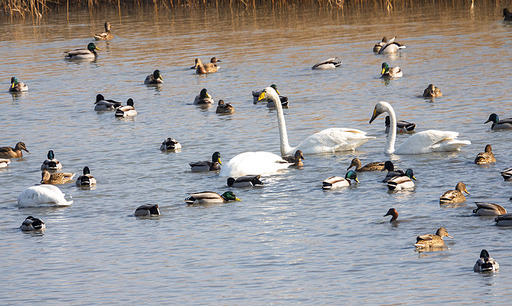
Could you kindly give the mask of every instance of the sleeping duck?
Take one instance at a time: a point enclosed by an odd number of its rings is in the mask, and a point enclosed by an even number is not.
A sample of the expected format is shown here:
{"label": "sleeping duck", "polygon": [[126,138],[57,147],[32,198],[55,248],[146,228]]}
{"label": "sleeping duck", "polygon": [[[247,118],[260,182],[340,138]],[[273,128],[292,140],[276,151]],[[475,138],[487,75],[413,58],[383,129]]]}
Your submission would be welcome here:
{"label": "sleeping duck", "polygon": [[474,266],[474,272],[493,272],[499,270],[499,266],[498,262],[493,259],[489,254],[487,250],[483,249],[480,254],[480,258],[477,261]]}
{"label": "sleeping duck", "polygon": [[496,160],[493,154],[491,145],[489,144],[485,146],[485,151],[478,154],[474,160],[475,164],[479,164],[479,165],[492,163],[496,162]]}
{"label": "sleeping duck", "polygon": [[9,89],[9,92],[23,92],[28,91],[28,87],[25,83],[18,81],[19,80],[15,77],[12,77],[11,80],[11,85]]}
{"label": "sleeping duck", "polygon": [[495,218],[495,221],[497,226],[512,226],[512,213],[508,213],[499,216]]}
{"label": "sleeping duck", "polygon": [[485,202],[475,202],[477,208],[473,210],[473,213],[480,216],[494,216],[506,214],[508,212],[503,207],[497,204]]}
{"label": "sleeping duck", "polygon": [[388,211],[383,217],[385,217],[389,215],[390,216],[392,216],[390,220],[388,221],[391,223],[397,220],[398,216],[398,213],[396,209],[394,208],[390,208]]}
{"label": "sleeping duck", "polygon": [[434,98],[441,97],[442,95],[442,93],[440,89],[432,84],[429,84],[427,88],[424,91],[422,96],[428,98]]}
{"label": "sleeping duck", "polygon": [[231,114],[235,113],[235,108],[229,103],[225,103],[222,99],[218,101],[218,105],[216,111],[216,113],[221,114]]}
{"label": "sleeping duck", "polygon": [[127,101],[127,105],[125,106],[121,106],[117,108],[115,113],[115,117],[119,117],[122,118],[135,116],[138,114],[134,107],[134,104],[133,99],[129,98]]}
{"label": "sleeping duck", "polygon": [[501,120],[499,120],[499,118],[497,114],[494,113],[490,115],[488,119],[484,124],[489,122],[493,122],[491,126],[492,131],[493,130],[506,129],[512,129],[512,118],[508,118]]}
{"label": "sleeping duck", "polygon": [[24,142],[18,142],[15,146],[14,148],[10,147],[0,147],[0,158],[19,158],[23,156],[22,151],[23,150],[27,152],[27,153],[31,153],[27,150],[25,143],[24,145]]}
{"label": "sleeping duck", "polygon": [[414,188],[415,186],[413,180],[416,180],[412,169],[407,169],[405,173],[405,175],[397,176],[394,177],[387,181],[387,186],[389,190],[398,190]]}
{"label": "sleeping duck", "polygon": [[236,178],[230,177],[227,180],[227,186],[232,187],[238,188],[245,187],[263,187],[263,182],[259,179],[261,179],[261,175],[249,175],[240,177]]}
{"label": "sleeping duck", "polygon": [[503,12],[504,21],[512,21],[512,14],[506,7],[505,9],[504,7]]}
{"label": "sleeping duck", "polygon": [[219,67],[216,62],[221,62],[221,60],[219,60],[215,57],[211,57],[210,63],[207,63],[203,64],[201,60],[198,58],[195,59],[195,65],[190,68],[195,69],[197,74],[202,74],[213,73],[218,71]]}
{"label": "sleeping duck", "polygon": [[512,177],[512,167],[510,168],[508,168],[502,171],[501,174],[505,181],[506,180],[510,180]]}
{"label": "sleeping duck", "polygon": [[215,102],[214,101],[213,98],[209,95],[206,88],[203,88],[197,96],[195,97],[194,102],[195,105],[210,105]]}
{"label": "sleeping duck", "polygon": [[332,57],[334,58],[330,58],[322,62],[316,64],[311,68],[314,70],[319,70],[334,69],[341,66],[342,62],[337,60],[337,57]]}
{"label": "sleeping duck", "polygon": [[283,156],[282,158],[289,163],[291,163],[293,164],[289,166],[291,167],[300,167],[304,166],[302,160],[305,160],[305,158],[302,151],[301,150],[297,150],[294,155],[295,156]]}
{"label": "sleeping duck", "polygon": [[185,201],[188,205],[213,204],[217,204],[226,203],[230,201],[242,201],[236,197],[234,193],[230,191],[225,192],[221,195],[214,192],[208,191],[203,192],[190,194],[190,197],[186,198]]}
{"label": "sleeping duck", "polygon": [[389,41],[387,37],[383,37],[382,41],[374,45],[373,50],[373,52],[380,54],[391,53],[395,53],[400,50],[406,48],[406,46],[402,44],[395,41],[396,37],[392,37]]}
{"label": "sleeping duck", "polygon": [[[397,120],[396,124],[397,126],[397,133],[414,133],[414,130],[416,126],[416,124],[402,120]],[[390,124],[390,120],[389,116],[386,116],[385,120],[385,124],[386,128],[385,129],[385,133],[388,134],[389,132]]]}
{"label": "sleeping duck", "polygon": [[388,171],[385,178],[381,181],[384,183],[388,183],[387,182],[394,177],[398,176],[402,176],[406,174],[405,173],[403,170],[399,169],[395,170],[394,164],[390,161],[386,161],[384,164],[384,169],[383,169],[380,171],[388,170]]}
{"label": "sleeping duck", "polygon": [[222,162],[221,161],[219,152],[214,152],[212,156],[212,161],[200,161],[192,163],[189,163],[192,172],[216,171],[220,170]]}
{"label": "sleeping duck", "polygon": [[96,59],[98,55],[97,56],[96,50],[100,50],[100,49],[96,47],[94,43],[89,43],[86,49],[76,49],[72,51],[69,51],[63,52],[67,54],[65,57],[67,59]]}
{"label": "sleeping duck", "polygon": [[47,154],[47,158],[43,163],[41,166],[41,170],[47,170],[56,171],[62,169],[62,165],[59,161],[57,158],[56,160],[53,150],[49,150]]}
{"label": "sleeping duck", "polygon": [[156,216],[160,215],[160,213],[159,206],[156,204],[146,204],[142,205],[135,209],[134,216],[138,217],[149,216]]}
{"label": "sleeping duck", "polygon": [[393,67],[389,67],[389,65],[385,62],[380,66],[382,67],[381,76],[383,78],[395,78],[402,77],[403,75],[401,68],[397,66]]}
{"label": "sleeping duck", "polygon": [[448,237],[453,239],[453,237],[449,235],[447,231],[444,227],[440,227],[437,231],[435,235],[431,234],[427,234],[418,236],[415,244],[416,248],[420,249],[431,248],[436,248],[443,247],[445,244],[443,237]]}
{"label": "sleeping duck", "polygon": [[91,187],[96,185],[96,179],[90,174],[90,170],[86,165],[83,170],[83,174],[78,177],[75,184],[76,184],[77,187]]}
{"label": "sleeping duck", "polygon": [[67,173],[63,172],[51,173],[48,170],[44,169],[46,170],[42,170],[42,179],[40,183],[43,184],[49,184],[53,185],[62,184],[68,183],[72,181],[74,176],[75,176],[75,173]]}
{"label": "sleeping duck", "polygon": [[162,84],[163,82],[163,78],[161,75],[159,70],[155,70],[153,73],[147,76],[144,82],[144,84],[149,85],[155,85]]}
{"label": "sleeping duck", "polygon": [[111,25],[109,22],[105,22],[104,26],[105,28],[105,32],[101,33],[94,34],[95,41],[96,40],[110,40],[114,38],[114,37],[111,31],[112,26]]}
{"label": "sleeping duck", "polygon": [[19,229],[22,231],[41,231],[45,230],[45,224],[41,219],[33,217],[34,216],[28,216],[23,222]]}
{"label": "sleeping duck", "polygon": [[[283,96],[281,96],[277,88],[277,84],[273,84],[269,86],[272,87],[277,93],[281,102],[282,107],[288,108],[287,107],[289,106],[289,102],[287,97]],[[265,90],[261,90],[259,91],[252,91],[253,99],[253,103],[256,104],[260,101],[259,98],[263,92]],[[265,99],[268,108],[275,108],[275,104],[273,100],[269,99]]]}
{"label": "sleeping duck", "polygon": [[163,151],[173,151],[180,150],[181,148],[181,144],[176,140],[172,138],[168,138],[161,143],[160,150]]}
{"label": "sleeping duck", "polygon": [[440,197],[440,204],[457,204],[462,203],[466,201],[466,199],[463,193],[464,192],[468,194],[470,194],[466,189],[466,187],[464,183],[460,182],[456,184],[455,190],[451,190],[447,191],[442,195]]}
{"label": "sleeping duck", "polygon": [[112,100],[106,100],[103,95],[99,94],[96,97],[96,102],[94,103],[95,107],[94,110],[97,111],[107,111],[116,110],[119,106],[123,105],[121,104],[123,103]]}
{"label": "sleeping duck", "polygon": [[361,161],[357,158],[353,158],[350,165],[347,169],[348,171],[351,167],[355,167],[355,171],[357,172],[376,171],[381,171],[385,170],[384,165],[385,167],[385,162],[374,162],[367,164],[363,167]]}
{"label": "sleeping duck", "polygon": [[353,180],[358,183],[359,183],[356,172],[352,170],[349,170],[346,174],[344,178],[342,177],[336,177],[334,176],[327,179],[322,182],[322,189],[327,190],[335,189],[338,188],[342,187],[351,186],[352,184],[351,180]]}

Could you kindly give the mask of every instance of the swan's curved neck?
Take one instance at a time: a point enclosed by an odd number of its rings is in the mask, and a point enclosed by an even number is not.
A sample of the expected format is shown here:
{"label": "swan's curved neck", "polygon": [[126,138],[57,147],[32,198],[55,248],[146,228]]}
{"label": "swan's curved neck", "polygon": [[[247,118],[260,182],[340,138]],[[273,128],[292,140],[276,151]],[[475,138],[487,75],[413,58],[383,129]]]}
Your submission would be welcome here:
{"label": "swan's curved neck", "polygon": [[393,108],[389,105],[390,106],[386,106],[385,111],[389,114],[390,118],[390,127],[388,133],[388,137],[386,146],[385,153],[389,154],[393,154],[395,150],[394,144],[395,144],[396,139],[396,135],[397,125],[396,116]]}
{"label": "swan's curved neck", "polygon": [[289,144],[286,126],[284,115],[280,99],[276,91],[274,90],[267,90],[267,96],[275,103],[275,107],[277,111],[277,115],[279,128],[280,138],[280,147],[281,155],[284,156],[292,154],[293,149]]}

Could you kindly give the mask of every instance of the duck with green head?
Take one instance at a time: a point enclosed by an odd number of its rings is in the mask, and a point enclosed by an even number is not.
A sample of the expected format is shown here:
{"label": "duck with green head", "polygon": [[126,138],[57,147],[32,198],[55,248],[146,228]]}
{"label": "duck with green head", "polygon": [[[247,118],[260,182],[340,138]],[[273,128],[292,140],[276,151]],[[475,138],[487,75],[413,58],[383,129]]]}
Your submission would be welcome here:
{"label": "duck with green head", "polygon": [[263,182],[259,179],[261,179],[261,175],[249,175],[240,177],[236,178],[230,177],[227,180],[227,186],[232,187],[238,188],[245,187],[263,187]]}
{"label": "duck with green head", "polygon": [[497,114],[493,113],[489,116],[489,117],[487,121],[484,122],[484,124],[489,123],[487,122],[492,122],[491,129],[494,130],[508,129],[512,129],[512,118],[508,118],[500,120]]}
{"label": "duck with green head", "polygon": [[229,191],[225,192],[221,195],[217,193],[209,191],[206,191],[198,193],[192,193],[189,197],[184,200],[189,205],[194,205],[215,204],[219,204],[226,203],[232,201],[241,201],[233,192]]}
{"label": "duck with green head", "polygon": [[87,188],[91,187],[96,186],[96,179],[90,174],[90,170],[88,166],[85,166],[83,169],[83,174],[78,177],[75,183],[77,187],[83,187]]}
{"label": "duck with green head", "polygon": [[194,103],[196,105],[210,105],[215,102],[214,101],[213,99],[207,91],[206,87],[205,89],[204,87],[196,97],[195,96]]}
{"label": "duck with green head", "polygon": [[96,100],[94,104],[95,106],[94,110],[97,111],[107,111],[115,110],[122,105],[122,103],[114,100],[108,99],[110,100],[106,100],[102,94],[98,94],[96,97]]}
{"label": "duck with green head", "polygon": [[135,209],[134,216],[139,217],[158,216],[160,215],[160,212],[158,204],[146,204],[142,205]]}
{"label": "duck with green head", "polygon": [[95,50],[100,50],[100,49],[96,47],[94,43],[89,43],[86,49],[77,49],[70,51],[63,52],[66,53],[65,59],[96,59],[98,55]]}
{"label": "duck with green head", "polygon": [[155,85],[162,84],[163,82],[163,78],[161,75],[159,70],[155,70],[153,73],[147,76],[144,82],[144,84],[149,85]]}
{"label": "duck with green head", "polygon": [[214,152],[212,156],[212,161],[199,161],[191,163],[189,163],[192,172],[216,171],[220,170],[222,162],[221,161],[219,152]]}
{"label": "duck with green head", "polygon": [[413,180],[416,180],[412,169],[407,169],[405,173],[405,175],[396,176],[387,181],[387,185],[388,189],[392,191],[397,190],[408,189],[416,187]]}
{"label": "duck with green head", "polygon": [[54,154],[53,150],[49,150],[47,154],[47,158],[43,163],[41,166],[41,170],[45,170],[56,171],[62,169],[62,165],[59,161],[59,160],[55,158],[55,154]]}
{"label": "duck with green head", "polygon": [[383,78],[395,78],[402,77],[403,75],[401,68],[397,66],[393,67],[390,67],[385,61],[383,64],[382,62],[381,69],[382,67],[381,76]]}
{"label": "duck with green head", "polygon": [[11,84],[9,90],[9,92],[23,92],[28,91],[28,87],[25,83],[18,81],[19,80],[15,77],[12,77],[11,80]]}
{"label": "duck with green head", "polygon": [[353,180],[358,183],[359,183],[356,172],[352,170],[349,170],[346,174],[344,178],[342,177],[338,177],[334,176],[328,178],[322,182],[322,189],[327,190],[338,189],[336,188],[351,186],[352,184],[351,180]]}

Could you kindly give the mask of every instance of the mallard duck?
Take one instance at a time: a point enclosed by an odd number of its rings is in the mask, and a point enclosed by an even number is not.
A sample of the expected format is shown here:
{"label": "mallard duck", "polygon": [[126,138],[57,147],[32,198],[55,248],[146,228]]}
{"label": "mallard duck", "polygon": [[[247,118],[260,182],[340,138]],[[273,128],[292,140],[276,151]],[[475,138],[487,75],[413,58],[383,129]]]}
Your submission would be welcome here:
{"label": "mallard duck", "polygon": [[59,188],[53,185],[39,185],[30,187],[23,191],[17,198],[17,202],[19,207],[38,207],[50,205],[51,206],[69,206],[74,202],[71,200],[66,200],[65,195]]}
{"label": "mallard duck", "polygon": [[48,170],[44,169],[46,170],[42,170],[42,179],[40,183],[43,184],[49,184],[53,185],[62,184],[68,183],[72,181],[74,176],[75,176],[75,173],[67,173],[63,172],[51,173]]}
{"label": "mallard duck", "polygon": [[41,219],[33,217],[34,216],[28,216],[23,222],[21,226],[20,225],[20,230],[25,231],[41,231],[45,230],[45,224]]}
{"label": "mallard duck", "polygon": [[47,159],[43,162],[41,166],[41,170],[47,170],[56,171],[62,169],[62,165],[59,161],[59,160],[55,158],[55,154],[54,154],[53,150],[49,150],[47,154]]}
{"label": "mallard duck", "polygon": [[294,155],[295,156],[283,156],[282,158],[286,161],[293,164],[289,166],[301,167],[304,165],[302,161],[303,160],[305,160],[305,158],[302,151],[301,150],[297,150]]}
{"label": "mallard duck", "polygon": [[380,54],[387,53],[394,53],[402,49],[406,48],[406,46],[397,42],[395,42],[396,37],[392,37],[389,41],[387,37],[383,37],[382,41],[374,45],[373,50],[373,52]]}
{"label": "mallard duck", "polygon": [[311,68],[314,70],[319,70],[334,69],[341,66],[342,62],[337,60],[337,57],[332,57],[334,58],[330,58],[322,62],[316,64]]}
{"label": "mallard duck", "polygon": [[144,82],[144,84],[149,85],[155,85],[162,84],[163,82],[163,78],[161,75],[159,70],[155,70],[153,73],[147,76]]}
{"label": "mallard duck", "polygon": [[389,216],[393,216],[392,217],[389,221],[391,223],[397,220],[398,216],[398,213],[396,209],[394,208],[390,208],[388,211],[383,217],[385,217],[389,215]]}
{"label": "mallard duck", "polygon": [[103,95],[99,94],[96,97],[96,102],[94,103],[95,107],[94,110],[96,111],[100,111],[115,110],[122,105],[122,104],[123,103],[112,100],[106,100]]}
{"label": "mallard duck", "polygon": [[134,107],[134,104],[133,99],[129,98],[127,101],[127,105],[125,106],[121,106],[117,108],[115,113],[115,117],[122,117],[122,118],[135,116],[138,114]]}
{"label": "mallard duck", "polygon": [[190,194],[190,197],[186,198],[185,201],[188,205],[203,204],[218,204],[225,203],[231,201],[242,201],[236,197],[234,193],[230,191],[225,192],[221,195],[214,192],[208,191],[203,192]]}
{"label": "mallard duck", "polygon": [[222,99],[218,101],[218,106],[216,110],[216,113],[225,114],[231,114],[235,113],[235,108],[229,103],[225,103]]}
{"label": "mallard duck", "polygon": [[508,168],[502,171],[501,174],[505,181],[506,180],[510,180],[512,177],[512,167],[510,168]]}
{"label": "mallard duck", "polygon": [[[396,124],[397,132],[398,133],[413,133],[416,126],[414,123],[409,122],[401,120],[397,120]],[[389,133],[390,123],[390,117],[386,116],[385,120],[385,124],[386,128],[385,129],[385,133],[387,134]]]}
{"label": "mallard duck", "polygon": [[429,234],[421,235],[417,237],[417,240],[415,244],[416,248],[430,248],[443,247],[445,243],[443,239],[443,237],[448,237],[453,239],[453,237],[449,235],[447,231],[444,227],[440,227],[437,231],[435,235]]}
{"label": "mallard duck", "polygon": [[394,177],[399,176],[404,176],[405,174],[404,170],[398,169],[395,170],[394,164],[390,161],[386,161],[384,164],[384,169],[383,169],[380,171],[388,170],[388,171],[385,178],[381,181],[384,183],[388,183],[387,182]]}
{"label": "mallard duck", "polygon": [[497,204],[485,202],[475,202],[477,208],[473,210],[473,213],[477,215],[484,216],[493,216],[506,214],[508,212],[503,207]]}
{"label": "mallard duck", "polygon": [[351,180],[352,178],[355,182],[359,182],[356,172],[352,170],[350,170],[346,173],[345,178],[341,177],[331,177],[323,181],[322,184],[323,184],[322,189],[327,190],[329,190],[353,185],[352,184]]}
{"label": "mallard duck", "polygon": [[232,187],[238,188],[243,187],[263,187],[263,182],[260,180],[261,176],[259,175],[249,175],[245,176],[239,177],[235,180],[232,176],[227,179],[227,186]]}
{"label": "mallard duck", "polygon": [[27,150],[25,143],[24,145],[24,142],[18,142],[15,146],[14,148],[10,147],[0,147],[0,158],[18,158],[23,156],[22,151],[23,150],[27,152],[27,153],[31,153]]}
{"label": "mallard duck", "polygon": [[455,190],[450,190],[445,192],[440,198],[440,204],[457,204],[462,203],[466,201],[466,199],[463,193],[464,192],[468,194],[470,194],[466,189],[466,187],[464,183],[460,182],[456,184]]}
{"label": "mallard duck", "polygon": [[[289,102],[287,97],[280,95],[276,84],[273,84],[269,86],[272,87],[276,92],[277,93],[282,106],[283,107],[287,108],[289,106]],[[259,98],[264,91],[265,89],[258,91],[252,91],[253,99],[253,103],[256,104],[260,101]],[[275,108],[275,104],[273,100],[268,98],[264,99],[267,103],[267,107],[270,108]]]}
{"label": "mallard duck", "polygon": [[220,170],[222,162],[221,161],[219,152],[214,152],[212,156],[212,161],[200,161],[192,163],[189,163],[192,172],[216,171]]}
{"label": "mallard duck", "polygon": [[493,272],[499,270],[499,266],[498,262],[493,259],[489,254],[487,250],[483,249],[480,254],[480,257],[476,262],[474,266],[474,272]]}
{"label": "mallard duck", "polygon": [[494,113],[490,115],[488,119],[484,124],[489,122],[493,122],[491,126],[492,131],[493,130],[504,129],[512,129],[512,118],[508,118],[500,120],[497,114]]}
{"label": "mallard duck", "polygon": [[100,50],[100,49],[96,47],[94,43],[89,43],[86,49],[76,49],[72,51],[66,51],[67,55],[64,57],[67,59],[96,59],[98,55],[95,50]]}
{"label": "mallard duck", "polygon": [[385,62],[383,62],[381,68],[382,66],[381,77],[384,78],[395,78],[402,77],[403,75],[401,68],[397,66],[393,67],[389,67],[389,65]]}
{"label": "mallard duck", "polygon": [[178,141],[172,138],[168,138],[161,143],[160,150],[163,151],[173,151],[180,150],[182,146],[181,145]]}
{"label": "mallard duck", "polygon": [[216,63],[221,61],[216,58],[217,57],[212,57],[210,61],[210,63],[207,63],[203,64],[201,60],[198,58],[195,59],[195,65],[191,68],[196,69],[196,74],[204,74],[216,72],[218,71],[219,67]]}
{"label": "mallard duck", "polygon": [[367,164],[363,167],[361,161],[357,158],[353,158],[350,165],[347,169],[348,171],[351,167],[355,167],[355,171],[357,172],[376,171],[380,171],[385,170],[384,165],[385,167],[385,162],[374,162]]}
{"label": "mallard duck", "polygon": [[134,215],[138,217],[147,216],[155,216],[160,215],[160,213],[159,206],[156,204],[145,204],[140,206],[135,210]]}
{"label": "mallard duck", "polygon": [[432,84],[429,84],[427,88],[424,91],[422,96],[428,98],[434,98],[441,97],[442,95],[442,93],[440,89]]}
{"label": "mallard duck", "polygon": [[499,216],[495,218],[495,221],[497,226],[512,226],[512,213],[508,213]]}
{"label": "mallard duck", "polygon": [[215,102],[214,101],[213,99],[207,91],[206,87],[205,89],[204,87],[200,92],[200,94],[195,97],[194,102],[195,105],[210,105]]}
{"label": "mallard duck", "polygon": [[512,14],[506,7],[505,9],[504,7],[503,12],[504,21],[512,21]]}
{"label": "mallard duck", "polygon": [[6,159],[0,158],[0,168],[4,168],[7,167],[10,163],[11,162],[10,159]]}
{"label": "mallard duck", "polygon": [[83,169],[83,174],[78,177],[75,184],[76,184],[77,187],[91,187],[96,185],[96,179],[90,174],[90,170],[86,165]]}
{"label": "mallard duck", "polygon": [[416,180],[412,169],[407,169],[405,173],[405,175],[400,176],[396,176],[387,181],[387,185],[389,190],[400,190],[405,189],[414,188],[415,184],[414,184],[413,180]]}
{"label": "mallard duck", "polygon": [[496,162],[496,160],[493,154],[491,145],[489,144],[488,143],[485,147],[485,151],[478,154],[475,159],[475,164],[479,164],[479,165],[492,163]]}
{"label": "mallard duck", "polygon": [[105,32],[101,33],[94,34],[95,41],[96,40],[110,40],[114,38],[114,37],[111,31],[112,26],[111,25],[109,22],[105,22],[104,26],[105,28]]}
{"label": "mallard duck", "polygon": [[28,91],[28,87],[25,83],[21,82],[20,83],[16,77],[12,77],[11,80],[11,85],[9,89],[9,92],[23,92]]}

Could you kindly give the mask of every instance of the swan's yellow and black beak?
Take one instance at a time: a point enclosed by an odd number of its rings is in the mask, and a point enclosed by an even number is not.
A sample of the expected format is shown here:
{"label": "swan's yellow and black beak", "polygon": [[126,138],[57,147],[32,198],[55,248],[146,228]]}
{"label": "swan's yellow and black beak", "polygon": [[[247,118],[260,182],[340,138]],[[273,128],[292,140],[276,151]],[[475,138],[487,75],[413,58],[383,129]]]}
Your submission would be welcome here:
{"label": "swan's yellow and black beak", "polygon": [[371,123],[381,114],[377,112],[377,108],[375,108],[372,116],[369,122],[370,125]]}
{"label": "swan's yellow and black beak", "polygon": [[258,100],[258,102],[266,98],[266,92],[264,91],[259,95]]}

